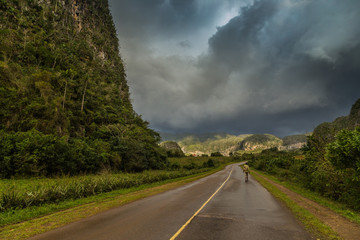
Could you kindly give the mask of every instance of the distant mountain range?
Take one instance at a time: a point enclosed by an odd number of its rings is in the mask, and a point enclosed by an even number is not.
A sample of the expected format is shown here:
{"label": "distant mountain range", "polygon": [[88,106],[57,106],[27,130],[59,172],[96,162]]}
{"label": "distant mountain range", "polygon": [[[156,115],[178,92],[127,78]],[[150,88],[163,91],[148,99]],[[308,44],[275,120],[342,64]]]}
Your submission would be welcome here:
{"label": "distant mountain range", "polygon": [[229,155],[237,152],[241,153],[246,152],[258,152],[269,148],[276,147],[281,150],[292,150],[301,148],[306,142],[307,136],[305,135],[293,135],[282,138],[269,134],[243,134],[238,136],[224,133],[189,134],[178,134],[160,133],[163,141],[174,141],[178,143],[182,150],[187,155],[195,155],[199,156],[205,154],[209,155],[215,152],[219,152],[224,155]]}
{"label": "distant mountain range", "polygon": [[317,126],[312,133],[287,136],[282,138],[269,134],[243,134],[238,136],[225,133],[188,134],[178,134],[160,133],[163,141],[176,141],[186,155],[200,155],[205,154],[209,155],[214,152],[219,152],[226,156],[232,153],[259,152],[265,149],[276,147],[280,150],[294,150],[299,149],[305,145],[307,141],[319,153],[319,158],[325,154],[325,149],[327,144],[335,140],[336,134],[343,129],[347,129],[351,130],[360,125],[360,98],[353,105],[349,114],[349,115],[337,118],[332,122],[325,122]]}
{"label": "distant mountain range", "polygon": [[325,152],[325,148],[327,144],[335,140],[336,134],[343,129],[353,130],[356,127],[360,125],[360,98],[352,106],[349,115],[337,118],[332,122],[326,122],[322,123],[315,128],[313,132],[305,134],[287,136],[282,138],[269,134],[243,134],[238,136],[225,133],[188,134],[178,134],[160,133],[163,141],[176,141],[186,155],[200,155],[205,154],[209,155],[214,152],[219,152],[225,155],[229,155],[230,153],[259,152],[265,149],[276,147],[280,150],[294,150],[299,149],[305,145],[308,140],[309,144],[316,149],[320,156],[324,156]]}

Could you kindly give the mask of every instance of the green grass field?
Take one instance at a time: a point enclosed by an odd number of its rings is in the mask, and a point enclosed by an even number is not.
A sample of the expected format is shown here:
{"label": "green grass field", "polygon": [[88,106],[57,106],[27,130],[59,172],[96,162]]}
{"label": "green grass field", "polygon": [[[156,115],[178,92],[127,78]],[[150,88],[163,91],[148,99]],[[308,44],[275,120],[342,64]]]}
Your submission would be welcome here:
{"label": "green grass field", "polygon": [[67,176],[54,178],[4,179],[0,181],[0,227],[17,222],[26,220],[56,211],[69,208],[77,205],[87,203],[86,199],[95,199],[100,195],[113,192],[120,191],[118,194],[122,194],[127,189],[132,189],[151,184],[186,178],[212,171],[232,161],[232,159],[224,157],[216,158],[194,157],[185,157],[181,158],[169,158],[170,166],[176,166],[176,169],[168,170],[157,170],[145,171],[141,173],[119,173],[115,174],[105,173],[94,175],[75,176],[71,177]]}

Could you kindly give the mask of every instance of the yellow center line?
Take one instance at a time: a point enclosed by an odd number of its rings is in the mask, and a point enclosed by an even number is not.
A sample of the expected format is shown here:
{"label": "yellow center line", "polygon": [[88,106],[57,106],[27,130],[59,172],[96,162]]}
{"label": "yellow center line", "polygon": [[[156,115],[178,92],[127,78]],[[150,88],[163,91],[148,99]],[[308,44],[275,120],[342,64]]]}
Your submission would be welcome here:
{"label": "yellow center line", "polygon": [[210,201],[219,191],[226,183],[229,179],[232,173],[233,169],[233,166],[229,175],[225,181],[223,183],[215,192],[201,207],[183,226],[170,238],[170,240],[174,240],[175,238],[179,236],[179,235],[195,217]]}

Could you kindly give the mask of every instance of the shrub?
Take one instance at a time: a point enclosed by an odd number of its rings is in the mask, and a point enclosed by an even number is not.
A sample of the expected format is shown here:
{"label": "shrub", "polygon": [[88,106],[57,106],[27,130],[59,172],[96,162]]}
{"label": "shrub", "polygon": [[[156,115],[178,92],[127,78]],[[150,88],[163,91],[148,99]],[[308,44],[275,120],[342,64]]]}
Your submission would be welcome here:
{"label": "shrub", "polygon": [[200,167],[196,164],[197,163],[192,162],[191,163],[184,165],[183,168],[189,170],[196,169]]}
{"label": "shrub", "polygon": [[180,164],[175,162],[176,163],[171,163],[170,165],[170,169],[173,170],[179,170],[181,168]]}
{"label": "shrub", "polygon": [[213,157],[222,157],[223,155],[219,152],[213,152],[213,154],[212,152],[210,156]]}
{"label": "shrub", "polygon": [[355,170],[356,174],[357,175],[353,177],[360,181],[360,127],[357,127],[354,131],[346,130],[342,130],[336,137],[335,141],[327,145],[326,152],[326,157],[336,168],[341,169],[345,169],[350,168]]}
{"label": "shrub", "polygon": [[209,161],[203,162],[203,167],[206,168],[214,168],[217,164],[217,162],[210,158],[207,160]]}

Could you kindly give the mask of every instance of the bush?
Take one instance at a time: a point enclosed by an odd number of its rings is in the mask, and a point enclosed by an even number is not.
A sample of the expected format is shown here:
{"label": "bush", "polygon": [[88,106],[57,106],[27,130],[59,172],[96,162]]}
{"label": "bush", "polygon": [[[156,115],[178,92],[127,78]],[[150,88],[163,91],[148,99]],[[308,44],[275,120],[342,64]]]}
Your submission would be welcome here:
{"label": "bush", "polygon": [[[332,189],[336,187],[337,192],[331,194],[332,196],[347,204],[357,210],[360,210],[360,138],[360,127],[358,127],[354,130],[343,130],[338,133],[335,141],[327,145],[325,158],[332,166],[333,170],[327,174],[326,183],[330,185]],[[329,179],[329,176],[333,178],[335,174],[337,180]]]}
{"label": "bush", "polygon": [[209,157],[208,161],[204,162],[203,165],[204,168],[214,168],[217,164],[217,162],[210,158]]}
{"label": "bush", "polygon": [[354,131],[346,130],[342,130],[336,137],[335,141],[327,145],[326,152],[326,157],[336,168],[341,169],[345,169],[350,168],[355,170],[356,174],[357,175],[353,177],[360,181],[360,127],[357,127]]}
{"label": "bush", "polygon": [[192,162],[191,163],[184,165],[183,168],[187,170],[198,169],[199,167],[196,163]]}
{"label": "bush", "polygon": [[213,152],[213,154],[212,152],[210,156],[213,157],[222,157],[223,155],[219,152]]}
{"label": "bush", "polygon": [[171,163],[170,165],[170,169],[173,170],[179,170],[181,168],[180,164],[175,162],[176,163]]}

